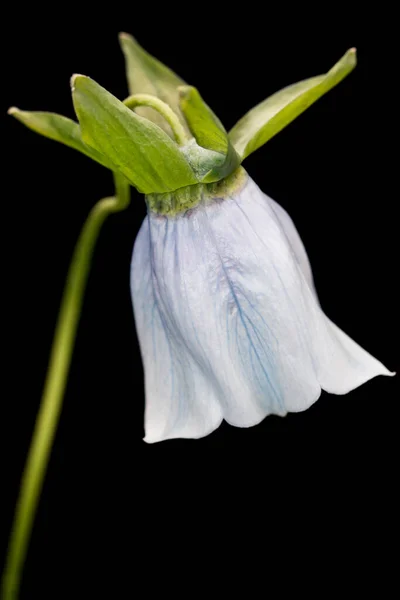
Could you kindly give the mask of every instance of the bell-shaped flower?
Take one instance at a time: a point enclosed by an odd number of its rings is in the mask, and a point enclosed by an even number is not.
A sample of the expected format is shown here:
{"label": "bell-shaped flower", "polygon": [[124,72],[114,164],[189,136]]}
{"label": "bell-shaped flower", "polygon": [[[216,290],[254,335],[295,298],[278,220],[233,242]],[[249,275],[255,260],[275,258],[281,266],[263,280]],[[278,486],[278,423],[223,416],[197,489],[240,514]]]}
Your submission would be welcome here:
{"label": "bell-shaped flower", "polygon": [[356,51],[351,48],[329,72],[284,88],[248,112],[228,134],[195,88],[187,85],[176,74],[147,53],[129,35],[121,34],[120,41],[125,55],[130,95],[123,103],[91,79],[78,75],[72,79],[73,101],[79,124],[53,113],[30,113],[11,108],[11,114],[34,130],[77,149],[113,171],[120,186],[131,185],[145,194],[148,211],[134,245],[131,274],[132,300],[145,373],[145,441],[154,442],[171,438],[200,438],[217,428],[223,419],[234,426],[252,427],[270,414],[280,415],[305,410],[319,398],[322,389],[334,394],[344,394],[376,376],[392,374],[385,367],[331,322],[320,308],[307,255],[294,224],[285,210],[262,192],[240,164],[250,154],[259,148],[348,74],[356,66]]}
{"label": "bell-shaped flower", "polygon": [[[154,442],[171,438],[199,438],[215,430],[224,419],[234,426],[248,427],[258,423],[270,414],[281,415],[305,410],[319,398],[322,389],[334,394],[344,394],[377,375],[391,375],[387,368],[358,345],[325,316],[319,304],[307,255],[297,230],[285,210],[263,193],[242,168],[220,183],[168,194],[147,196],[148,214],[136,239],[132,260],[131,283],[135,317],[144,366],[146,398],[145,420],[146,442]],[[300,112],[342,77],[356,62],[353,48],[328,75],[295,84],[272,97],[246,115],[231,132],[229,139],[242,159],[267,141],[285,125],[288,111]],[[191,121],[191,112],[201,100],[195,90],[181,89],[183,112],[200,146],[211,148],[204,136],[205,118]]]}
{"label": "bell-shaped flower", "polygon": [[26,112],[13,107],[8,112],[36,132],[76,149],[113,172],[116,195],[100,200],[90,212],[79,237],[68,274],[56,330],[44,392],[21,488],[2,587],[5,598],[16,597],[34,516],[60,412],[93,247],[105,217],[130,205],[130,185],[146,195],[148,211],[134,245],[131,273],[132,300],[145,373],[145,441],[155,442],[172,438],[201,438],[217,428],[223,419],[239,428],[253,426],[270,414],[282,415],[307,409],[319,396],[322,390],[342,395],[378,375],[392,375],[386,368],[330,321],[320,308],[305,248],[288,213],[262,192],[241,165],[242,161],[276,134],[348,74],[356,65],[355,49],[350,49],[328,73],[286,87],[248,112],[228,133],[194,87],[188,86],[176,74],[141,48],[131,36],[121,33],[120,40],[125,57],[130,96],[122,102],[87,76],[72,76],[72,98],[78,122],[50,112]]}
{"label": "bell-shaped flower", "polygon": [[199,438],[206,435],[218,427],[223,419],[234,426],[247,427],[257,424],[269,414],[281,415],[305,410],[319,398],[322,389],[334,394],[344,394],[377,375],[391,375],[386,368],[358,345],[325,316],[318,301],[306,252],[292,220],[282,207],[265,195],[247,174],[242,173],[222,189],[204,193],[194,207],[172,217],[153,212],[151,206],[137,238],[133,252],[131,282],[136,321],[144,365],[146,393],[145,440],[150,442],[179,437]]}

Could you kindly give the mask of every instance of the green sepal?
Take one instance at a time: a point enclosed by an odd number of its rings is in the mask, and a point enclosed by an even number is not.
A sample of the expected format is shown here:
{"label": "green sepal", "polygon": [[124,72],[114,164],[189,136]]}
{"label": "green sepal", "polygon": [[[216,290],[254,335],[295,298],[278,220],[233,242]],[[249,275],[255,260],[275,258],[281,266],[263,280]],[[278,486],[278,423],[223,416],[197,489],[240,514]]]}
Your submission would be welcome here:
{"label": "green sepal", "polygon": [[193,137],[186,145],[181,147],[181,150],[186,159],[195,173],[198,182],[204,182],[206,177],[216,168],[221,167],[225,161],[225,157],[223,154],[215,152],[199,146]]}
{"label": "green sepal", "polygon": [[200,180],[207,183],[217,181],[227,176],[239,166],[241,161],[230,141],[227,133],[221,122],[211,109],[204,101],[196,88],[192,86],[180,86],[179,91],[181,110],[198,145],[209,151],[208,155],[209,169],[204,174]]}
{"label": "green sepal", "polygon": [[228,149],[228,153],[221,164],[215,166],[203,177],[202,182],[205,183],[210,183],[217,182],[226,177],[230,175],[241,163],[241,159],[235,150],[232,144],[229,144]]}
{"label": "green sepal", "polygon": [[219,119],[204,101],[196,88],[192,86],[180,86],[179,89],[180,106],[188,124],[191,132],[200,146],[220,153],[226,155],[229,142],[228,135]]}
{"label": "green sepal", "polygon": [[[125,59],[127,80],[130,94],[149,94],[159,98],[169,105],[179,118],[187,134],[188,132],[188,127],[181,113],[179,102],[178,86],[185,85],[184,81],[170,69],[157,59],[144,50],[132,36],[126,33],[119,33],[119,40]],[[154,122],[170,135],[171,131],[169,126],[163,118],[153,110],[145,107],[135,108],[135,110],[138,114]]]}
{"label": "green sepal", "polygon": [[78,151],[106,167],[112,168],[111,164],[98,151],[87,145],[83,142],[80,128],[77,122],[58,114],[49,112],[29,111],[22,111],[15,107],[11,107],[7,112],[32,130],[50,139],[57,141]]}
{"label": "green sepal", "polygon": [[242,118],[238,122],[229,133],[230,139],[242,160],[268,141],[323,95],[336,85],[354,69],[357,61],[355,48],[351,48],[333,67],[328,73],[299,82],[289,86],[274,94],[252,109]]}
{"label": "green sepal", "polygon": [[136,114],[110,93],[90,78],[76,74],[72,79],[72,93],[75,110],[81,127],[83,141],[104,155],[114,165],[114,169],[119,171],[142,193],[160,193],[174,190],[187,185],[191,185],[198,182],[189,164],[178,147],[162,129],[150,121]]}

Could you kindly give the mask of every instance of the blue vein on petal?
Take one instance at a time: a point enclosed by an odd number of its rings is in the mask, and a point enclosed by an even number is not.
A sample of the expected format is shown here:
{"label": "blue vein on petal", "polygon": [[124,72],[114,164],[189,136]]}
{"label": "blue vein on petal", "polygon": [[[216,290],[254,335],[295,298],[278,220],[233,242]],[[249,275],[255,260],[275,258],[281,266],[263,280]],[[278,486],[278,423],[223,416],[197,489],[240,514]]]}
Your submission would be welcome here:
{"label": "blue vein on petal", "polygon": [[[250,349],[254,352],[271,388],[280,407],[286,413],[286,409],[284,405],[282,405],[282,400],[280,395],[272,384],[257,351],[244,321],[244,318],[246,318],[254,333],[257,338],[261,348],[263,347],[262,336],[260,341],[260,334],[258,329],[247,314],[243,312],[240,302],[237,295],[234,291],[234,287],[229,278],[224,267],[222,258],[218,249],[218,254],[230,287],[230,289],[239,312],[242,323],[250,343]],[[275,342],[279,349],[279,342],[266,321],[253,304],[247,297],[243,289],[240,289],[241,294],[255,314],[258,316],[264,325],[270,336]],[[269,367],[273,370],[274,366],[271,362],[268,352],[264,350],[268,359]],[[233,200],[238,205],[237,200],[234,196],[230,196],[226,199]],[[240,355],[242,356],[241,350]],[[258,380],[260,382],[259,377]]]}
{"label": "blue vein on petal", "polygon": [[[202,205],[203,211],[205,212],[209,225],[209,230],[213,239],[221,265],[222,269],[235,304],[247,337],[250,344],[250,348],[254,351],[260,366],[273,393],[278,404],[283,412],[287,411],[282,403],[282,399],[273,385],[269,376],[265,368],[249,332],[248,328],[245,323],[244,314],[231,280],[227,272],[214,234],[208,217],[207,208]],[[251,324],[251,319],[246,315],[245,315],[248,320]],[[265,356],[268,356],[267,351]],[[238,348],[241,347],[239,343]],[[252,324],[253,328],[254,324]]]}
{"label": "blue vein on petal", "polygon": [[[300,320],[297,309],[290,296],[287,291],[286,287],[278,270],[272,260],[271,265],[281,285],[288,303],[296,317],[298,323]],[[308,343],[302,328],[297,328],[297,330],[300,335],[300,339],[305,352],[310,358],[313,368],[316,379],[317,375],[315,360],[313,354],[310,349],[310,344]],[[242,207],[241,207],[236,198],[232,197],[236,205],[247,221],[254,234],[266,249],[268,252],[268,248],[263,239],[259,235],[252,225],[248,216]],[[283,229],[278,217],[277,217],[280,229],[287,240],[290,251],[293,257],[293,251],[290,243]],[[295,260],[296,266],[302,278],[303,275],[297,260]],[[277,214],[273,211],[273,207],[270,207],[275,216]]]}

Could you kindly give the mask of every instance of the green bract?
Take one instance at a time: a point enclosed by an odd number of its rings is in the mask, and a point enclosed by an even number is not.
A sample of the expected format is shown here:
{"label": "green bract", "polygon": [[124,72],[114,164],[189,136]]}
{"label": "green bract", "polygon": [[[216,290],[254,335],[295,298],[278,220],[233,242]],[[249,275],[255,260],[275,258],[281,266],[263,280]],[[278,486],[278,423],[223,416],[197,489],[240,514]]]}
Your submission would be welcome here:
{"label": "green bract", "polygon": [[162,129],[147,119],[136,114],[111,94],[92,80],[80,75],[75,75],[72,82],[73,102],[82,130],[82,139],[90,146],[99,151],[113,163],[116,170],[121,172],[139,191],[146,193],[172,191],[181,187],[198,183],[193,171],[178,147]]}
{"label": "green bract", "polygon": [[338,83],[352,71],[356,65],[356,49],[352,47],[342,58],[327,74],[322,75],[305,80],[289,86],[274,94],[248,112],[233,128],[228,134],[236,150],[243,159],[264,144],[285,127],[318,99]]}
{"label": "green bract", "polygon": [[[120,44],[125,57],[127,78],[130,95],[146,93],[152,95],[162,100],[171,107],[188,133],[188,128],[184,118],[180,111],[178,87],[186,83],[170,69],[145,51],[136,41],[132,36],[126,33],[120,33],[119,38]],[[137,113],[151,120],[170,133],[170,129],[162,118],[156,113],[146,108],[140,108]]]}
{"label": "green bract", "polygon": [[233,173],[247,156],[264,144],[346,76],[356,66],[356,50],[351,48],[328,73],[293,84],[274,94],[247,113],[228,134],[218,118],[204,101],[196,88],[189,86],[167,67],[149,54],[129,34],[120,34],[120,42],[125,56],[127,77],[131,96],[122,102],[90,78],[76,74],[72,79],[73,101],[79,124],[65,117],[49,112],[26,112],[13,108],[8,111],[20,121],[35,131],[79,151],[112,170],[116,176],[124,176],[133,187],[146,194],[170,193],[187,186],[221,181]]}
{"label": "green bract", "polygon": [[204,176],[203,182],[209,182],[218,181],[228,175],[238,167],[241,161],[230,141],[227,132],[218,118],[208,106],[204,102],[196,88],[189,86],[181,86],[179,89],[180,101],[180,105],[189,127],[199,146],[215,153],[219,154],[219,162],[217,165],[217,156],[212,169]]}
{"label": "green bract", "polygon": [[22,111],[15,107],[10,107],[8,113],[34,131],[44,136],[64,144],[81,152],[106,167],[113,168],[99,152],[88,146],[83,142],[80,127],[76,122],[63,116],[54,113],[44,112],[34,112]]}

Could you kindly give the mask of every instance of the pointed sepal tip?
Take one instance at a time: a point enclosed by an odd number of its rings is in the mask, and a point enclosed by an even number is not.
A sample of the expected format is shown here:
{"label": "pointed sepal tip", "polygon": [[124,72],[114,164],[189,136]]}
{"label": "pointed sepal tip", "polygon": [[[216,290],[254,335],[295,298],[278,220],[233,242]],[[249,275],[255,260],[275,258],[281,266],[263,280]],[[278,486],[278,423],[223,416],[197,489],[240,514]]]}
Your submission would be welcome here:
{"label": "pointed sepal tip", "polygon": [[73,74],[70,79],[70,84],[72,92],[74,91],[77,80],[82,79],[87,80],[91,78],[81,74]]}

